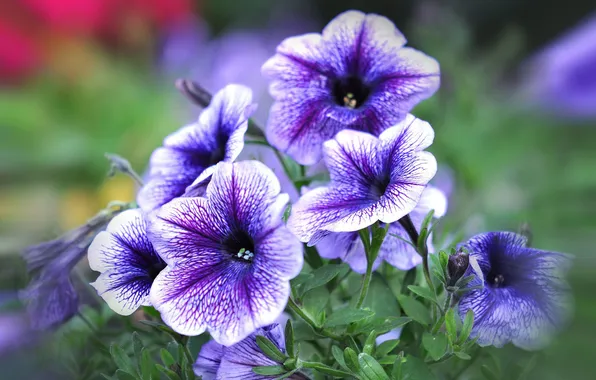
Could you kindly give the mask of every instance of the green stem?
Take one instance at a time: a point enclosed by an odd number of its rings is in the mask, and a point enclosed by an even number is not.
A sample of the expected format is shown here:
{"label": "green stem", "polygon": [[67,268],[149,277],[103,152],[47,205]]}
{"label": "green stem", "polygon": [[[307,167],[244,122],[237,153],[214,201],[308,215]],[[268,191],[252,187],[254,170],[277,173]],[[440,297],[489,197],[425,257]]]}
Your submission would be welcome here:
{"label": "green stem", "polygon": [[[434,286],[430,274],[428,258],[428,251],[427,246],[425,241],[425,244],[422,244],[423,249],[416,249],[422,258],[423,270],[425,278],[430,290],[435,294],[436,294]],[[414,247],[419,247],[418,241],[420,237],[418,232],[414,226],[409,215],[407,215],[398,221],[406,231]]]}
{"label": "green stem", "polygon": [[369,238],[369,227],[365,228],[359,231],[360,236],[364,246],[367,262],[366,272],[363,280],[359,297],[356,306],[357,309],[361,308],[363,303],[366,298],[372,276],[373,266],[385,237],[388,229],[388,224],[381,228],[378,223],[371,227],[372,231],[372,239]]}
{"label": "green stem", "polygon": [[448,291],[447,290],[447,294],[443,308],[441,311],[444,315],[447,312],[451,305],[452,299],[452,293]]}
{"label": "green stem", "polygon": [[341,341],[343,340],[342,336],[336,334],[328,330],[318,326],[295,302],[290,296],[288,303],[288,307],[297,315],[313,328],[314,331],[326,337],[333,339],[337,341]]}

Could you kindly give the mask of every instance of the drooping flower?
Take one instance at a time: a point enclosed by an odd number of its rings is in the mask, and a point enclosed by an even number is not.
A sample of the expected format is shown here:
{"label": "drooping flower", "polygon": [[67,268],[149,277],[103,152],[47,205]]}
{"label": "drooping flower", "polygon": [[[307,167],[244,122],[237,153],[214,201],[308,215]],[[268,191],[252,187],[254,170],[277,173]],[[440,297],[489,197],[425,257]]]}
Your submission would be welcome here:
{"label": "drooping flower", "polygon": [[91,284],[112,310],[121,315],[131,315],[139,306],[149,306],[149,292],[154,279],[166,265],[155,251],[147,235],[147,224],[140,209],[126,211],[114,218],[109,224],[106,230],[98,234],[88,249],[89,264],[91,269],[101,273],[95,282]]}
{"label": "drooping flower", "polygon": [[187,335],[197,335],[207,330],[219,344],[228,345],[237,343],[260,327],[273,323],[284,310],[290,291],[289,280],[299,273],[303,264],[302,246],[283,224],[282,218],[289,196],[280,193],[280,185],[271,170],[258,161],[244,161],[237,163],[221,163],[217,165],[211,181],[207,186],[205,197],[177,198],[161,208],[150,226],[150,237],[158,253],[169,266],[155,278],[150,295],[151,303],[161,314],[164,321],[177,332]]}
{"label": "drooping flower", "polygon": [[[482,289],[470,291],[463,296],[459,304],[460,315],[464,317],[470,308],[474,313],[474,326],[470,337],[478,337],[478,343],[482,346],[492,345],[500,347],[509,342],[524,349],[536,349],[545,345],[554,331],[561,327],[569,316],[569,289],[563,277],[570,264],[570,259],[568,255],[526,247],[526,237],[510,232],[489,232],[476,235],[464,244],[470,255],[470,260],[475,259],[483,275],[476,275],[470,286],[484,285]],[[469,274],[476,273],[469,269]]]}
{"label": "drooping flower", "polygon": [[[256,341],[256,336],[263,336],[272,342],[281,352],[285,353],[285,340],[282,327],[278,324],[274,324],[259,329],[241,341],[231,346],[227,347],[223,346],[215,341],[210,341],[203,346],[200,352],[194,367],[195,374],[202,376],[203,380],[223,380],[232,379],[255,380],[264,380],[271,379],[271,376],[260,375],[253,372],[253,368],[259,366],[271,366],[280,364],[267,357],[261,350]],[[303,380],[308,379],[300,373],[296,373],[287,378],[293,380]]]}
{"label": "drooping flower", "polygon": [[409,115],[406,119],[397,125],[384,131],[378,138],[367,133],[351,130],[340,131],[335,138],[324,143],[324,159],[330,173],[331,181],[328,186],[317,188],[303,195],[293,208],[287,225],[301,241],[313,244],[330,232],[352,232],[368,227],[378,221],[385,223],[393,223],[411,212],[417,204],[425,187],[436,172],[436,161],[433,155],[422,150],[431,145],[435,133],[428,123]]}
{"label": "drooping flower", "polygon": [[[348,263],[355,272],[362,273],[366,271],[367,261],[364,248],[358,232],[341,232],[339,233],[331,233],[322,238],[316,245],[319,253],[323,257],[329,259],[339,258]],[[384,261],[401,270],[408,270],[422,263],[422,258],[410,244],[405,242],[410,240],[407,232],[397,221],[389,226],[387,236],[381,247],[377,258],[373,264],[373,271]],[[436,188],[428,186],[423,192],[419,202],[409,215],[415,227],[419,230],[424,219],[430,210],[434,210],[434,217],[441,217],[446,213],[447,203],[445,195]],[[430,242],[433,238],[429,238],[429,251],[434,251]]]}
{"label": "drooping flower", "polygon": [[149,176],[146,184],[138,194],[137,201],[142,210],[146,213],[151,213],[169,201],[184,194],[187,189],[201,174],[203,182],[196,184],[202,187],[207,182],[214,167],[219,162],[231,162],[235,160],[242,149],[244,144],[244,135],[246,131],[250,114],[254,111],[254,107],[251,103],[252,93],[249,88],[239,85],[229,85],[215,94],[210,105],[201,114],[197,122],[187,126],[168,136],[164,141],[164,146],[157,149],[153,152],[150,161]]}
{"label": "drooping flower", "polygon": [[434,59],[405,45],[406,39],[389,19],[381,16],[354,11],[348,11],[339,15],[326,26],[321,34],[312,33],[285,39],[277,48],[276,54],[263,65],[262,73],[270,82],[270,93],[275,101],[271,109],[267,129],[267,138],[272,145],[288,154],[301,164],[315,164],[321,157],[322,144],[340,131],[347,128],[369,132],[378,136],[384,130],[402,120],[417,103],[431,96],[439,87],[439,65]]}

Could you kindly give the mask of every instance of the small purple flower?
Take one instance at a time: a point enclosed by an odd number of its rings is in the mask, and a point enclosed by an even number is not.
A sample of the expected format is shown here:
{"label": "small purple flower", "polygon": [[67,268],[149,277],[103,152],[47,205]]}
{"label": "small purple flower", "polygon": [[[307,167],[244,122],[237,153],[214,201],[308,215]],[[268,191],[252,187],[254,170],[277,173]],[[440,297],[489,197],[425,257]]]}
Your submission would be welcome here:
{"label": "small purple flower", "polygon": [[203,198],[177,198],[161,208],[150,226],[150,237],[158,253],[168,265],[155,279],[150,295],[151,303],[161,314],[164,321],[177,332],[187,335],[197,335],[207,330],[219,344],[228,345],[237,343],[260,327],[273,323],[284,310],[290,291],[289,280],[300,272],[303,262],[302,246],[283,224],[282,218],[289,196],[280,193],[280,184],[271,170],[258,161],[245,161],[237,163],[219,163]]}
{"label": "small purple flower", "polygon": [[147,236],[147,224],[140,209],[135,209],[123,212],[112,220],[105,231],[98,234],[90,246],[88,252],[89,264],[91,269],[101,273],[95,282],[91,284],[112,310],[121,315],[130,315],[140,306],[149,306],[149,292],[154,279],[166,265],[155,251]]}
{"label": "small purple flower", "polygon": [[[473,310],[475,319],[471,337],[478,337],[478,344],[482,346],[492,345],[500,347],[509,342],[524,349],[535,349],[544,346],[554,331],[561,327],[568,318],[569,310],[569,289],[563,277],[570,264],[570,257],[564,254],[540,250],[526,247],[526,237],[510,232],[489,232],[474,236],[463,246],[469,251],[471,260],[476,259],[483,276],[477,276],[469,285],[483,285],[482,290],[473,290],[463,296],[459,304],[459,314],[464,317],[468,309]],[[469,275],[475,272],[469,269]]]}
{"label": "small purple flower", "polygon": [[[367,264],[364,247],[358,232],[329,233],[316,244],[319,254],[323,257],[329,259],[340,258],[351,266],[352,270],[358,273],[365,273]],[[395,236],[396,235],[408,241],[409,237],[404,228],[398,223],[392,223],[389,227],[387,236],[381,247],[378,256],[373,265],[375,271],[384,260],[400,270],[408,270],[420,264],[423,260],[413,247]],[[441,217],[446,213],[447,201],[445,195],[436,188],[428,186],[423,192],[419,203],[409,215],[415,227],[419,230],[424,219],[430,210],[435,210],[434,217]],[[428,248],[433,251],[432,245]]]}
{"label": "small purple flower", "polygon": [[386,130],[378,137],[360,131],[344,130],[324,144],[324,159],[330,173],[331,183],[326,187],[317,188],[303,195],[293,208],[287,225],[299,239],[312,245],[319,239],[330,232],[353,232],[370,226],[376,222],[393,223],[411,212],[417,204],[425,187],[435,174],[437,165],[433,155],[422,150],[431,145],[435,133],[428,123],[409,115],[406,119],[399,124]]}
{"label": "small purple flower", "polygon": [[[280,351],[285,353],[285,340],[282,327],[276,323],[259,329],[241,341],[231,346],[227,347],[221,345],[214,341],[210,341],[202,347],[194,367],[195,374],[202,376],[202,380],[226,380],[231,379],[254,380],[264,380],[271,379],[271,376],[259,375],[253,372],[253,368],[259,366],[271,366],[280,364],[267,357],[261,350],[256,341],[257,336],[263,336],[271,341]],[[304,375],[297,373],[287,378],[293,380],[306,380]]]}
{"label": "small purple flower", "polygon": [[406,39],[387,18],[373,14],[367,14],[357,11],[348,11],[339,15],[326,26],[321,34],[311,33],[285,39],[277,48],[277,53],[262,66],[262,73],[270,82],[270,93],[275,101],[271,109],[267,127],[267,138],[272,145],[287,153],[299,163],[307,165],[316,163],[321,157],[322,144],[343,129],[354,129],[368,132],[378,136],[382,131],[402,120],[417,103],[429,97],[438,89],[440,81],[438,63],[432,58],[405,45]]}
{"label": "small purple flower", "polygon": [[201,175],[203,181],[194,184],[201,188],[207,182],[214,167],[218,162],[231,162],[235,160],[242,149],[244,144],[244,135],[247,129],[248,119],[255,107],[252,103],[252,93],[249,88],[239,85],[229,85],[214,95],[212,102],[201,114],[197,122],[187,126],[168,136],[164,141],[164,146],[155,150],[151,156],[148,181],[138,194],[138,204],[144,212],[151,213],[164,204],[177,197],[182,196],[190,185]]}

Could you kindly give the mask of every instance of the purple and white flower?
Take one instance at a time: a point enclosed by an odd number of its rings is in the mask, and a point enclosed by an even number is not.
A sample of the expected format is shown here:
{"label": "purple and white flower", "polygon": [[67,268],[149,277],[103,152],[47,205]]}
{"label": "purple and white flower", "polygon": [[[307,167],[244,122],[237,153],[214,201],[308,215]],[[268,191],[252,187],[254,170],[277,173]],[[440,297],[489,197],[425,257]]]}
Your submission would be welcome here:
{"label": "purple and white flower", "polygon": [[[478,344],[482,346],[492,345],[500,347],[509,342],[524,349],[536,349],[545,345],[554,331],[561,327],[569,316],[569,289],[563,277],[570,264],[570,257],[564,254],[540,250],[528,247],[524,236],[509,232],[490,232],[476,235],[463,245],[469,252],[470,258],[476,260],[483,275],[476,275],[470,286],[484,285],[482,289],[470,291],[463,296],[459,304],[459,314],[464,317],[468,309],[473,310],[475,319],[471,337],[478,338]],[[468,274],[475,274],[470,268]]]}
{"label": "purple and white flower", "polygon": [[[350,265],[353,271],[360,273],[365,273],[367,264],[366,254],[358,232],[343,232],[329,234],[321,239],[316,245],[319,253],[322,257],[329,259],[339,258]],[[413,247],[402,239],[409,240],[409,236],[403,227],[398,223],[393,223],[389,226],[387,236],[381,247],[377,258],[373,264],[373,270],[377,269],[384,261],[401,270],[408,270],[420,264],[423,260]],[[445,196],[439,189],[429,186],[423,191],[418,205],[409,214],[414,226],[419,230],[426,215],[433,209],[435,217],[441,217],[445,214],[447,207],[447,200]],[[429,237],[429,251],[433,251],[432,245]]]}
{"label": "purple and white flower", "polygon": [[300,272],[303,262],[302,245],[283,224],[282,218],[289,196],[280,193],[280,185],[272,171],[258,161],[245,161],[237,163],[219,163],[206,190],[205,197],[177,198],[161,208],[150,226],[150,237],[158,253],[168,265],[156,278],[150,293],[151,303],[161,314],[164,321],[177,332],[186,335],[197,335],[207,330],[217,342],[227,346],[238,342],[260,327],[273,323],[284,310],[290,293],[289,280]]}
{"label": "purple and white flower", "polygon": [[[239,85],[229,85],[214,95],[212,102],[201,114],[197,122],[186,126],[165,138],[163,147],[156,149],[151,156],[147,183],[138,194],[137,201],[142,210],[146,213],[151,213],[169,201],[184,194],[189,186],[194,185],[194,193],[188,195],[196,195],[204,191],[204,186],[208,181],[215,165],[219,162],[234,162],[244,146],[244,135],[247,129],[249,117],[256,107],[252,102],[252,93],[249,88]],[[202,177],[200,181],[195,182],[200,175]]]}
{"label": "purple and white flower", "polygon": [[322,144],[342,129],[354,129],[368,132],[378,136],[382,131],[402,120],[417,103],[429,97],[438,89],[440,82],[439,66],[436,60],[412,48],[404,47],[406,39],[390,20],[382,16],[354,11],[347,11],[337,16],[323,29],[322,34],[311,33],[285,39],[277,48],[276,54],[263,65],[262,73],[270,82],[269,90],[275,102],[271,108],[267,127],[267,138],[272,145],[288,154],[299,163],[307,165],[316,163],[321,157]]}
{"label": "purple and white flower", "polygon": [[430,146],[434,137],[434,131],[428,123],[409,115],[406,119],[399,124],[383,132],[378,138],[370,134],[352,130],[343,130],[324,144],[324,159],[330,173],[331,181],[328,186],[314,189],[303,195],[293,208],[287,225],[299,239],[312,245],[330,232],[353,232],[370,226],[376,222],[393,223],[411,212],[416,207],[425,188],[436,172],[437,164],[433,155],[423,150]]}
{"label": "purple and white flower", "polygon": [[[231,379],[254,380],[264,380],[271,379],[271,376],[258,375],[251,370],[258,366],[271,366],[280,364],[267,357],[261,350],[256,341],[257,336],[263,336],[272,342],[281,352],[286,353],[285,340],[282,327],[278,324],[274,324],[258,329],[252,334],[241,341],[231,346],[227,347],[223,346],[215,341],[210,341],[203,346],[200,352],[194,367],[195,374],[202,376],[202,380],[226,380]],[[287,378],[293,380],[303,380],[308,379],[300,373],[296,373]]]}
{"label": "purple and white flower", "polygon": [[106,230],[98,234],[89,248],[88,253],[89,264],[91,269],[101,273],[95,282],[91,284],[112,310],[121,315],[130,315],[141,306],[149,306],[149,292],[154,279],[166,265],[156,252],[147,235],[147,224],[140,209],[135,209],[123,212],[114,218],[109,224]]}

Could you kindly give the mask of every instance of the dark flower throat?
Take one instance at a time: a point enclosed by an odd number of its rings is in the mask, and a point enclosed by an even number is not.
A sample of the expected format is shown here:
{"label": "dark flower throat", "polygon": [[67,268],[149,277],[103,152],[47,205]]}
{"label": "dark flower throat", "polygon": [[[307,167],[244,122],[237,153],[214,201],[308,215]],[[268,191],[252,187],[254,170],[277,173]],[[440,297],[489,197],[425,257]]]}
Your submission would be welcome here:
{"label": "dark flower throat", "polygon": [[332,92],[336,103],[339,105],[354,109],[362,105],[367,99],[370,93],[370,90],[358,77],[352,76],[345,78],[336,80],[333,86]]}
{"label": "dark flower throat", "polygon": [[229,238],[224,242],[224,246],[226,253],[231,255],[232,259],[235,260],[245,262],[252,262],[254,258],[255,254],[255,250],[254,243],[253,239],[244,231],[237,230],[233,232]]}

